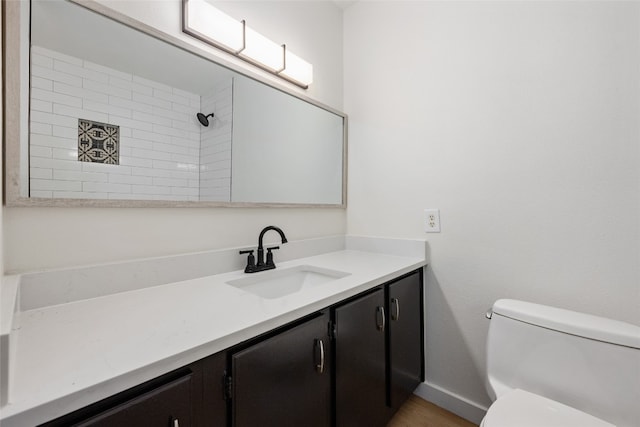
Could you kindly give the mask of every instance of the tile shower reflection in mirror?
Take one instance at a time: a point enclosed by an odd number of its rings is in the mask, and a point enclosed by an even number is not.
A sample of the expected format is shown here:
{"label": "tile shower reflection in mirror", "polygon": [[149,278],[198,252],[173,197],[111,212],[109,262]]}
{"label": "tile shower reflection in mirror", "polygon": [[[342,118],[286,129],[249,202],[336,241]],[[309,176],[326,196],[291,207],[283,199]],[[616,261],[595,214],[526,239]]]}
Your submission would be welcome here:
{"label": "tile shower reflection in mirror", "polygon": [[[192,93],[151,80],[38,46],[32,46],[30,185],[31,197],[188,200],[230,201],[231,159],[232,79],[220,85],[209,94],[203,95]],[[203,127],[195,117],[201,111],[216,111],[209,127]],[[95,123],[103,128],[117,128],[119,134],[105,138],[106,131],[89,127],[87,123]],[[119,161],[113,159],[113,151],[118,153]]]}

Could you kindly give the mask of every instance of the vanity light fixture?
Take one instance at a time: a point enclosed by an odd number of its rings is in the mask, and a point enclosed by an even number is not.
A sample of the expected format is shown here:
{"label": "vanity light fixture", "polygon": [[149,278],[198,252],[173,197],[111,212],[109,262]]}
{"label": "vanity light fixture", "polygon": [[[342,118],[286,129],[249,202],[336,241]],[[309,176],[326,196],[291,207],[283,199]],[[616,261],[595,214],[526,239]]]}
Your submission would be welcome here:
{"label": "vanity light fixture", "polygon": [[278,76],[306,90],[313,79],[313,69],[312,65],[288,50],[285,45],[279,45],[247,26],[245,20],[237,21],[219,10],[205,0],[182,0],[183,6],[183,15],[182,26],[183,32],[217,48],[232,54],[237,57],[262,69]]}

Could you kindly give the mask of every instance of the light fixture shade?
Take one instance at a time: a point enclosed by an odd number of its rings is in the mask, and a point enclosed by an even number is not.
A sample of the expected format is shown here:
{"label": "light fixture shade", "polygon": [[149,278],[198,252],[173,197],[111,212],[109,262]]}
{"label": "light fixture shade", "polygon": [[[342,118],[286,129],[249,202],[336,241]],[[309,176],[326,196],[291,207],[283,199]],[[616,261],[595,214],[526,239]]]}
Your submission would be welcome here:
{"label": "light fixture shade", "polygon": [[185,27],[199,37],[215,45],[221,45],[232,51],[236,52],[242,49],[243,45],[243,24],[222,12],[204,0],[186,0],[186,16]]}
{"label": "light fixture shade", "polygon": [[283,46],[279,45],[263,36],[251,28],[247,26],[246,31],[246,46],[244,50],[240,52],[240,55],[249,58],[274,71],[280,71],[284,66],[284,50]]}
{"label": "light fixture shade", "polygon": [[313,67],[312,65],[291,52],[287,50],[286,55],[286,67],[280,74],[308,86],[313,80]]}
{"label": "light fixture shade", "polygon": [[286,49],[284,45],[280,45],[263,36],[248,26],[244,20],[238,21],[221,11],[205,0],[182,0],[183,8],[182,31],[217,48],[225,51],[264,70],[274,74],[306,90],[313,81],[313,69],[312,65]]}

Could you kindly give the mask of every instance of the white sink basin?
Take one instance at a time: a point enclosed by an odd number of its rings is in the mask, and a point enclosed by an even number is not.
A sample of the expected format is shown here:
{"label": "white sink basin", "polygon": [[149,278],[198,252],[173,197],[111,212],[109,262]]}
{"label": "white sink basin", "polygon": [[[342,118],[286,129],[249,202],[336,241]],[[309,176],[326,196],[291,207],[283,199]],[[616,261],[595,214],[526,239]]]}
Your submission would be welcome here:
{"label": "white sink basin", "polygon": [[309,289],[349,275],[351,273],[305,265],[285,269],[277,269],[259,273],[254,273],[250,276],[228,281],[227,284],[242,290],[256,295],[266,299],[275,299],[304,290]]}

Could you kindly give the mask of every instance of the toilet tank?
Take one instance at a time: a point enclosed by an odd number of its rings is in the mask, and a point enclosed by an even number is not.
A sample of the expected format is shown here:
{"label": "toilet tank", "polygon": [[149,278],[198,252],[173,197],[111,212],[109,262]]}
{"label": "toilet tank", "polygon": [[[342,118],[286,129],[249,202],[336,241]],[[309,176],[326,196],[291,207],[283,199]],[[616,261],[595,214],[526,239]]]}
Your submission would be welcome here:
{"label": "toilet tank", "polygon": [[493,400],[510,390],[518,388],[550,398],[622,427],[640,427],[640,327],[609,319],[521,301],[501,299],[493,305],[487,344],[487,389]]}

